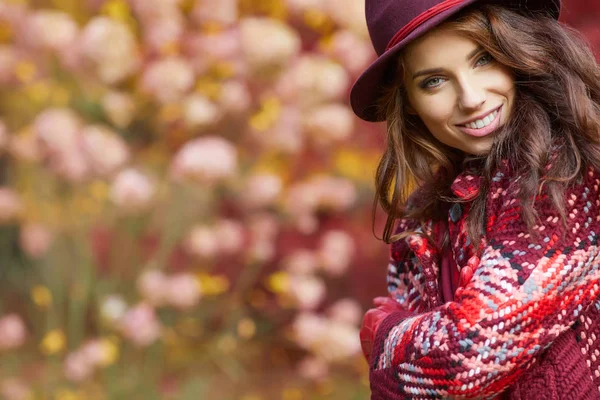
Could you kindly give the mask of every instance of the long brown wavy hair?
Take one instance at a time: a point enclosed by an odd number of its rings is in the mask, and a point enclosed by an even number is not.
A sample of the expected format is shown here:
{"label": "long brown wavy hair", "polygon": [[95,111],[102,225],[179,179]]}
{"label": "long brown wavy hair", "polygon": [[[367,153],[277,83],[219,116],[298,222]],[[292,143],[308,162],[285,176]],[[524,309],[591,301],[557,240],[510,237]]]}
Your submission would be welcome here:
{"label": "long brown wavy hair", "polygon": [[[427,220],[446,221],[448,203],[459,201],[451,195],[450,184],[465,167],[476,165],[482,177],[482,183],[467,218],[467,230],[471,239],[484,235],[485,203],[491,177],[503,161],[520,176],[519,187],[522,215],[531,229],[537,218],[533,201],[543,186],[564,221],[564,191],[579,180],[588,166],[600,168],[600,69],[588,44],[578,32],[547,16],[530,16],[498,5],[485,5],[468,9],[446,24],[479,44],[499,62],[512,70],[516,84],[515,105],[508,123],[500,128],[489,153],[478,157],[469,155],[443,144],[433,137],[418,116],[409,114],[407,97],[402,84],[402,56],[398,58],[395,77],[387,87],[379,105],[379,110],[387,121],[387,145],[376,173],[376,194],[373,206],[373,222],[379,204],[387,212],[387,218],[383,233],[383,241],[390,243],[404,237],[409,233],[393,234],[397,218],[408,218],[423,222]],[[475,245],[480,240],[471,240]]]}

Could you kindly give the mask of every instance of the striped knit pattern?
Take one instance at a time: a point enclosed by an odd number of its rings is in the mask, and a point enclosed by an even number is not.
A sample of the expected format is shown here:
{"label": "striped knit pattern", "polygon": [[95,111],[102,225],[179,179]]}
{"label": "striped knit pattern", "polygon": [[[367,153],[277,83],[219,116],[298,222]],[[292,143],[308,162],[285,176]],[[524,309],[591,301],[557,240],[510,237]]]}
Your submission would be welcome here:
{"label": "striped knit pattern", "polygon": [[[575,332],[580,350],[587,363],[589,379],[596,389],[600,387],[600,352],[598,316],[599,311],[600,251],[598,244],[600,225],[599,173],[590,169],[581,184],[569,190],[565,200],[567,223],[566,227],[543,192],[535,201],[540,223],[529,234],[521,217],[518,196],[518,179],[505,177],[505,171],[498,172],[491,185],[486,206],[487,220],[485,245],[481,251],[479,264],[471,281],[453,302],[442,304],[437,281],[440,257],[434,246],[422,235],[412,235],[405,241],[392,245],[388,275],[388,287],[391,295],[413,314],[409,317],[391,314],[378,331],[371,363],[372,399],[493,398],[515,383],[536,362],[560,335],[568,331]],[[468,211],[468,202],[461,210],[451,209],[449,215],[450,241],[457,266],[463,267],[474,254],[466,238],[464,224]],[[464,198],[471,196],[478,186],[476,176],[463,174],[457,178],[453,187],[454,193]],[[414,223],[402,220],[399,230],[415,230]],[[430,222],[431,232],[436,231]]]}

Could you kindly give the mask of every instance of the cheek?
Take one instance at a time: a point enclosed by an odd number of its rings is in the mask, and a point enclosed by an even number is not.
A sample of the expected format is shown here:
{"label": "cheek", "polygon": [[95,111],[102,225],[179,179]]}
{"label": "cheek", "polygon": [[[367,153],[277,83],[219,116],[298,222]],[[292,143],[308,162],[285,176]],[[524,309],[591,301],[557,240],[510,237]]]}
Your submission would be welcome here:
{"label": "cheek", "polygon": [[450,96],[446,93],[438,93],[431,96],[421,96],[421,99],[417,96],[412,103],[416,112],[425,124],[430,128],[432,128],[441,124],[446,125],[449,120],[451,119],[454,108],[454,103]]}

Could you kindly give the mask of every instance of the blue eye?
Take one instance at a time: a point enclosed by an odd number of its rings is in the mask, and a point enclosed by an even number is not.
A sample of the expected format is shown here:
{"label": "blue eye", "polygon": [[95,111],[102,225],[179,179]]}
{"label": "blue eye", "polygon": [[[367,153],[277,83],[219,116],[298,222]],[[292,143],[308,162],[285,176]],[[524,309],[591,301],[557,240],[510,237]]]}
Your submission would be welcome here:
{"label": "blue eye", "polygon": [[476,66],[480,66],[489,64],[490,63],[494,60],[490,53],[485,53],[477,60],[476,65]]}
{"label": "blue eye", "polygon": [[443,82],[443,78],[438,77],[434,77],[426,80],[422,82],[420,86],[425,89],[430,88],[434,88],[438,86]]}

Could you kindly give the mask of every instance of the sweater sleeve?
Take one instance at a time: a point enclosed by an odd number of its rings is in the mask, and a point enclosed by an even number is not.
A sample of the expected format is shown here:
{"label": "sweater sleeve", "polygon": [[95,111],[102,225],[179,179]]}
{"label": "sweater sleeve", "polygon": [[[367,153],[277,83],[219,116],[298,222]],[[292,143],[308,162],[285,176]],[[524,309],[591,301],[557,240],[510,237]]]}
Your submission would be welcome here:
{"label": "sweater sleeve", "polygon": [[536,201],[539,222],[529,234],[520,214],[519,202],[513,192],[501,186],[505,181],[499,178],[496,186],[491,187],[487,206],[488,220],[486,231],[488,241],[472,280],[455,300],[429,311],[409,316],[404,313],[393,313],[385,319],[377,333],[371,363],[372,399],[437,398],[491,398],[512,384],[561,333],[570,328],[589,307],[596,306],[600,278],[598,238],[600,231],[600,201],[598,197],[599,180],[596,171],[590,170],[581,184],[568,190],[565,198],[566,225],[552,207],[549,199],[542,195]]}

